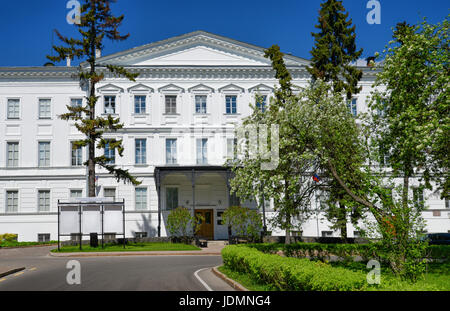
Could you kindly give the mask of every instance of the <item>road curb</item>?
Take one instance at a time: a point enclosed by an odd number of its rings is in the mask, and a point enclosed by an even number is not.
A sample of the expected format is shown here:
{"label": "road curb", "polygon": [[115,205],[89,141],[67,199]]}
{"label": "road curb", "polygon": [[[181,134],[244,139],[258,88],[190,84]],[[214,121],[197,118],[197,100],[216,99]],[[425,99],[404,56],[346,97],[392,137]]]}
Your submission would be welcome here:
{"label": "road curb", "polygon": [[212,270],[214,274],[223,280],[232,287],[237,290],[242,291],[249,291],[249,290],[237,282],[229,278],[217,269],[219,266],[215,267],[213,267]]}
{"label": "road curb", "polygon": [[175,252],[171,253],[151,252],[106,252],[84,253],[55,253],[49,252],[50,256],[63,258],[66,257],[110,257],[133,256],[220,256],[220,253],[210,252],[203,252],[199,251],[195,253],[194,252],[184,253]]}
{"label": "road curb", "polygon": [[26,269],[25,267],[23,267],[14,269],[4,272],[0,273],[0,278],[2,278],[9,275],[22,271]]}

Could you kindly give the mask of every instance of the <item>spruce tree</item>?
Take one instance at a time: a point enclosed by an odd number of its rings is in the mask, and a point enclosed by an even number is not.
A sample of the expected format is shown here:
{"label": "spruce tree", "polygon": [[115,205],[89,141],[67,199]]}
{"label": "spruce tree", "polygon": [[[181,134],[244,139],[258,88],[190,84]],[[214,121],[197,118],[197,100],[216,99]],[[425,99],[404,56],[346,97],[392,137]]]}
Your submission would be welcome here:
{"label": "spruce tree", "polygon": [[[321,80],[331,84],[332,88],[335,93],[344,93],[349,101],[354,94],[360,93],[361,87],[358,87],[358,83],[362,76],[362,71],[351,65],[362,55],[362,49],[357,50],[355,40],[356,36],[355,31],[355,25],[352,26],[352,20],[348,18],[349,14],[345,10],[341,1],[335,0],[328,0],[322,3],[318,18],[319,24],[315,26],[320,31],[312,34],[315,40],[315,45],[311,52],[312,56],[312,66],[307,69],[314,80]],[[332,228],[339,228],[344,241],[347,237],[347,218],[349,214],[356,215],[354,208],[350,209],[345,204],[347,195],[345,193],[336,182],[330,182],[329,201],[337,201],[339,204],[330,204],[326,213],[327,218],[334,224]],[[352,218],[353,222],[358,221],[353,216]]]}
{"label": "spruce tree", "polygon": [[77,121],[75,125],[78,130],[85,135],[85,139],[74,142],[73,149],[88,147],[88,160],[84,163],[88,168],[88,197],[96,197],[95,185],[96,165],[102,167],[115,176],[118,181],[130,182],[135,185],[141,184],[127,170],[119,168],[109,162],[113,159],[103,156],[95,156],[95,149],[104,149],[106,145],[112,151],[122,156],[124,149],[122,140],[104,138],[103,133],[114,132],[123,128],[120,119],[112,116],[102,117],[96,116],[96,104],[99,98],[96,94],[96,85],[105,78],[105,71],[117,76],[123,76],[134,82],[138,75],[128,72],[125,68],[114,65],[98,65],[97,60],[97,51],[104,48],[103,42],[105,38],[115,41],[122,41],[128,38],[130,34],[122,35],[117,31],[124,18],[124,14],[117,17],[112,14],[110,5],[115,0],[84,0],[81,9],[80,23],[75,25],[82,38],[69,38],[62,35],[59,31],[55,30],[56,35],[65,44],[60,46],[52,46],[58,56],[47,56],[51,61],[58,62],[65,61],[67,57],[79,59],[88,63],[87,69],[81,64],[77,75],[81,85],[87,85],[87,104],[79,107],[67,106],[69,112],[58,116],[63,120],[72,120]]}
{"label": "spruce tree", "polygon": [[358,87],[358,82],[362,76],[362,72],[350,64],[355,61],[362,55],[363,49],[357,50],[355,41],[356,35],[354,26],[351,19],[347,20],[349,15],[343,6],[342,1],[334,0],[328,0],[321,4],[318,20],[319,24],[315,26],[320,31],[317,33],[311,33],[315,40],[315,46],[311,52],[312,56],[312,66],[307,69],[315,80],[320,79],[326,82],[331,82],[335,92],[345,92],[348,99],[351,99],[352,95],[360,92],[361,88]]}

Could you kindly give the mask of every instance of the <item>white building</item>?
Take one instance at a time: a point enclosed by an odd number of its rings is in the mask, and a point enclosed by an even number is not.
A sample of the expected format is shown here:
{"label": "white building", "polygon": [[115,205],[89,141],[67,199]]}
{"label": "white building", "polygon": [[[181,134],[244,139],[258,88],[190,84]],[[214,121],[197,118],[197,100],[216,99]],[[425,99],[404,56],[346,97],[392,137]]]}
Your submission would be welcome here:
{"label": "white building", "polygon": [[[249,106],[257,92],[265,97],[268,103],[277,82],[269,60],[265,58],[263,48],[205,32],[198,31],[102,57],[98,61],[104,64],[118,64],[140,74],[136,83],[110,75],[97,87],[100,98],[97,108],[98,114],[112,114],[119,117],[125,128],[113,135],[123,140],[125,150],[123,158],[115,154],[115,164],[128,170],[143,183],[138,187],[118,182],[103,170],[97,170],[99,190],[99,196],[112,196],[125,199],[126,213],[126,234],[130,237],[138,235],[166,236],[165,221],[169,210],[174,207],[183,206],[203,213],[209,226],[203,228],[203,235],[213,239],[227,239],[227,229],[221,222],[220,215],[234,200],[229,194],[227,184],[229,173],[223,165],[228,155],[233,154],[234,125],[252,112]],[[68,111],[66,106],[84,101],[85,92],[74,75],[77,67],[9,67],[0,70],[0,233],[18,233],[20,241],[57,240],[57,201],[86,196],[86,169],[82,164],[86,159],[86,150],[72,151],[70,142],[83,138],[72,122],[60,120],[58,116]],[[438,194],[425,194],[430,211],[425,212],[429,232],[447,232],[450,228],[450,203],[441,201]],[[286,54],[285,60],[296,86],[305,86],[309,78],[305,66],[308,60]],[[356,113],[366,111],[366,98],[370,92],[374,77],[368,68],[363,68],[364,76],[361,82],[363,89],[354,101]],[[328,223],[313,218],[303,227],[303,236],[340,236],[328,230]],[[355,234],[349,225],[349,237]]]}

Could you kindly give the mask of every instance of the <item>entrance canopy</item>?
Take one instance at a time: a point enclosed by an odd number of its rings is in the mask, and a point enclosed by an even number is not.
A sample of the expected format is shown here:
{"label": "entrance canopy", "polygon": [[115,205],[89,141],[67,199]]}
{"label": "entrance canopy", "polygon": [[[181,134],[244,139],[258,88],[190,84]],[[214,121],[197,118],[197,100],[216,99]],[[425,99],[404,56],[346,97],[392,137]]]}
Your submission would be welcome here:
{"label": "entrance canopy", "polygon": [[200,176],[204,174],[211,173],[217,173],[223,177],[226,184],[228,200],[230,203],[230,185],[229,180],[231,179],[232,175],[230,168],[222,166],[212,166],[204,165],[202,166],[161,166],[155,168],[155,181],[158,197],[158,236],[161,237],[161,225],[162,217],[161,186],[166,176],[173,174],[182,174],[187,177],[191,184],[192,188],[192,199],[188,199],[193,203],[189,204],[191,210],[193,216],[196,210],[196,206],[198,198],[196,200],[196,183]]}

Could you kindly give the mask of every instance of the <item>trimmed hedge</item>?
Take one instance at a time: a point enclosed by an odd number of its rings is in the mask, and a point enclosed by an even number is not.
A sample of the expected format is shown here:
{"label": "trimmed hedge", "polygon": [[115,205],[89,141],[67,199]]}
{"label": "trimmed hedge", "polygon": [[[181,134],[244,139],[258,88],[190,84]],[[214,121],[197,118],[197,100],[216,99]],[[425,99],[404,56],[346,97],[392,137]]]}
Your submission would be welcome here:
{"label": "trimmed hedge", "polygon": [[340,291],[363,290],[367,285],[365,274],[351,271],[344,268],[336,267],[336,268],[324,263],[318,262],[313,262],[307,259],[301,259],[285,257],[263,253],[254,248],[238,245],[236,246],[227,246],[222,250],[222,254],[224,265],[235,271],[249,274],[253,278],[265,284],[269,284],[280,290],[295,291]]}

